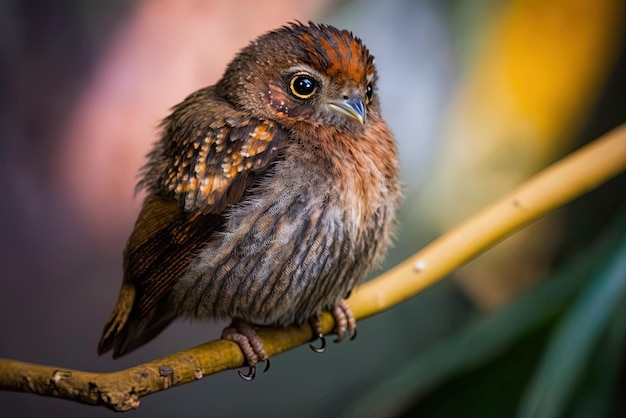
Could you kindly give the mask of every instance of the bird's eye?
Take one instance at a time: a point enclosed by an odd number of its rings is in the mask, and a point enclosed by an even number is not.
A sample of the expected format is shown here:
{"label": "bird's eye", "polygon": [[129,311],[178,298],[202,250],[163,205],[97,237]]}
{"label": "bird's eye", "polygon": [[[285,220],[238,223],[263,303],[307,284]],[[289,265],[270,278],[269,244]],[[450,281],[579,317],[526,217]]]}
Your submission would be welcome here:
{"label": "bird's eye", "polygon": [[373,96],[373,88],[372,83],[369,83],[366,87],[365,96],[366,94],[366,98],[368,105],[371,101]]}
{"label": "bird's eye", "polygon": [[314,94],[317,87],[317,82],[310,74],[306,73],[299,73],[292,76],[289,86],[292,94],[297,98],[302,99],[308,99]]}

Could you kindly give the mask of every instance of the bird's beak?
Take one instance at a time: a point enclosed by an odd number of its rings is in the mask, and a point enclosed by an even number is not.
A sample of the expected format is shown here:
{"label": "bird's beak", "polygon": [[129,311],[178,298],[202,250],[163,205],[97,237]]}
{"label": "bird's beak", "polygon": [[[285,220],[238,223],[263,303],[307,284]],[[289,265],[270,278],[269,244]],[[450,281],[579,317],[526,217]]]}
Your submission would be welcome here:
{"label": "bird's beak", "polygon": [[342,100],[330,101],[327,104],[328,108],[334,111],[336,111],[348,117],[356,120],[362,124],[364,124],[366,120],[366,114],[367,114],[365,105],[364,100],[360,94],[354,94],[351,98]]}

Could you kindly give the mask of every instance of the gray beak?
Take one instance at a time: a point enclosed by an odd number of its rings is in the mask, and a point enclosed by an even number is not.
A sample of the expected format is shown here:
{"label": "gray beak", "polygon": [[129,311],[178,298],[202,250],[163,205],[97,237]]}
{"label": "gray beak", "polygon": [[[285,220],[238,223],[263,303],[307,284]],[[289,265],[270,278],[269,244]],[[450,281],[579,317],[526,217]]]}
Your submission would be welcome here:
{"label": "gray beak", "polygon": [[366,120],[366,109],[364,100],[360,94],[354,94],[351,98],[342,100],[332,101],[328,102],[327,107],[332,110],[336,111],[348,117],[356,120],[362,124],[364,124]]}

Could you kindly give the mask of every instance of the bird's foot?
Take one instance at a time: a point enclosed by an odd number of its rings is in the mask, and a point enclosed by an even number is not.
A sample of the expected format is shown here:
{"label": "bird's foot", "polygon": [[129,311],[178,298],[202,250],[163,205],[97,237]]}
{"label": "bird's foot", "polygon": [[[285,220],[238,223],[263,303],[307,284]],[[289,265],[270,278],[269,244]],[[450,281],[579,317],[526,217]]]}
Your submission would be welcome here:
{"label": "bird's foot", "polygon": [[249,373],[243,374],[240,370],[238,372],[241,378],[248,381],[254,379],[256,372],[256,364],[265,361],[266,365],[264,371],[265,372],[269,369],[270,365],[269,359],[263,347],[261,340],[253,327],[248,323],[239,319],[234,319],[230,325],[222,331],[222,339],[233,341],[238,344],[243,353],[249,368]]}
{"label": "bird's foot", "polygon": [[[335,328],[334,332],[338,335],[334,342],[337,343],[342,342],[347,331],[352,341],[357,336],[356,325],[356,321],[350,307],[344,298],[331,312],[335,320]],[[322,326],[318,315],[310,320],[310,323],[313,329],[314,339],[320,339],[320,347],[316,347],[309,343],[310,348],[317,353],[321,353],[325,351],[326,342],[321,327]]]}
{"label": "bird's foot", "polygon": [[336,343],[340,343],[343,339],[347,330],[351,340],[354,340],[357,335],[356,321],[350,307],[345,299],[342,299],[340,303],[333,309],[332,314],[335,320],[335,331],[337,338],[333,341]]}

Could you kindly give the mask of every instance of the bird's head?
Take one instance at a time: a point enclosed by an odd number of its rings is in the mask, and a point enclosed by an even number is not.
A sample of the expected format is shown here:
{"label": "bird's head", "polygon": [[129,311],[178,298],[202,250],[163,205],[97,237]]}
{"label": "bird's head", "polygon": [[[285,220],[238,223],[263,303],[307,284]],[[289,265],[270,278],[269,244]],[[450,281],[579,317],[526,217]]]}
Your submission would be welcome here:
{"label": "bird's head", "polygon": [[263,35],[244,48],[229,65],[223,77],[218,84],[218,92],[237,107],[259,118],[274,120],[286,126],[299,123],[333,126],[338,129],[347,128],[354,130],[363,128],[370,117],[379,113],[375,94],[376,72],[372,56],[362,42],[348,31],[325,25],[295,23]]}

